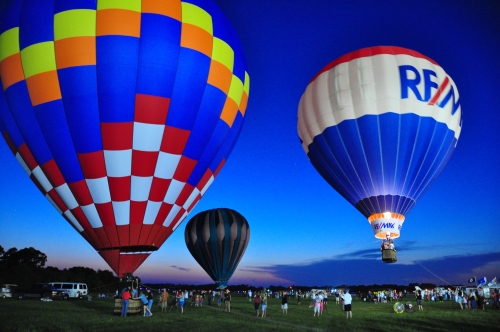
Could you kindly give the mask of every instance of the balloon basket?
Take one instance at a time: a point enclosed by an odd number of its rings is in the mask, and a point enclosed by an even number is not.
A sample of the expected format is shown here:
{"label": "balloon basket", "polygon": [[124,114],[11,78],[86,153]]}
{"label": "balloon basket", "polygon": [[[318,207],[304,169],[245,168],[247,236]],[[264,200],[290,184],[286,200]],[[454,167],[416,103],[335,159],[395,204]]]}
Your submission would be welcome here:
{"label": "balloon basket", "polygon": [[391,249],[385,249],[383,250],[382,251],[382,261],[386,263],[393,263],[397,262],[397,260],[396,251]]}

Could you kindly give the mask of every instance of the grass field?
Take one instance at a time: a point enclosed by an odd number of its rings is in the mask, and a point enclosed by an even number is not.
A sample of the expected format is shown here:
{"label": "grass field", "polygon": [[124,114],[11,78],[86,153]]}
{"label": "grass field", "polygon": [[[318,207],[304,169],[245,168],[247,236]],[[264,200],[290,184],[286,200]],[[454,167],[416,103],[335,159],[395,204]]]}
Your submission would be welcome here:
{"label": "grass field", "polygon": [[174,329],[182,331],[352,331],[500,331],[500,310],[493,310],[490,305],[485,311],[460,310],[460,306],[451,300],[440,303],[424,302],[424,311],[405,312],[397,315],[393,310],[393,303],[379,304],[368,303],[357,300],[353,301],[353,319],[347,320],[341,307],[331,300],[320,317],[313,317],[313,309],[309,307],[309,301],[303,301],[300,307],[295,299],[290,299],[288,315],[282,313],[280,299],[269,299],[267,318],[256,317],[252,303],[242,296],[233,294],[230,313],[224,311],[224,307],[215,305],[202,307],[186,306],[183,314],[174,309],[170,312],[162,313],[156,302],[153,306],[153,317],[134,316],[122,317],[113,315],[114,300],[110,298],[91,301],[75,300],[46,302],[38,300],[0,299],[0,331],[104,331],[108,332],[119,331],[163,331]]}

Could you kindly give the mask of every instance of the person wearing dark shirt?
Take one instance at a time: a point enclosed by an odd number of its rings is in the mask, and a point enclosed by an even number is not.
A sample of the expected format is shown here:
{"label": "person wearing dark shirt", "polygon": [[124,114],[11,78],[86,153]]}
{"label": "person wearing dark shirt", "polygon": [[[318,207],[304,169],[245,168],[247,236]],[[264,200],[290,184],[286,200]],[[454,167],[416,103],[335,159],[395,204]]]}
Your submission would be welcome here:
{"label": "person wearing dark shirt", "polygon": [[154,297],[151,291],[152,290],[148,288],[147,290],[148,308],[147,313],[146,311],[146,316],[152,316],[151,310],[153,303]]}
{"label": "person wearing dark shirt", "polygon": [[284,314],[287,314],[288,306],[288,294],[285,292],[282,297],[282,302],[281,307]]}
{"label": "person wearing dark shirt", "polygon": [[417,290],[416,299],[418,305],[418,309],[420,310],[423,310],[422,303],[422,294],[420,290]]}

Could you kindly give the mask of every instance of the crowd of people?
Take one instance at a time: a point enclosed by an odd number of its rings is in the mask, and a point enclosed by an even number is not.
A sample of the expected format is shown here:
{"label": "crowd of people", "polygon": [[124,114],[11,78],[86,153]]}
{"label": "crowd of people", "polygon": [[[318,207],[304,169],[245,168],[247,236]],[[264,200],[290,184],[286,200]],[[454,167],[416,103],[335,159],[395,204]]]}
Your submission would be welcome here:
{"label": "crowd of people", "polygon": [[[309,307],[313,309],[313,317],[322,315],[328,303],[328,292],[324,291],[313,291],[305,293],[299,292],[294,295],[297,300],[297,305],[301,305],[303,297],[311,300]],[[248,297],[249,301],[253,301],[255,312],[257,317],[261,317],[263,318],[267,316],[267,309],[269,294],[265,291],[253,293],[252,291],[248,291]],[[340,291],[340,292],[335,293],[336,298],[341,300],[343,309],[345,310],[347,318],[352,318],[352,296],[348,291],[344,292]],[[288,291],[274,293],[276,299],[281,299],[281,309],[283,314],[288,314],[288,304],[291,296]],[[340,300],[335,302],[340,305]]]}
{"label": "crowd of people", "polygon": [[[352,296],[348,290],[340,290],[330,293],[324,290],[313,290],[309,292],[297,292],[293,294],[287,291],[269,293],[265,290],[253,292],[250,289],[247,293],[248,298],[253,304],[256,316],[263,318],[267,317],[268,301],[271,296],[281,300],[281,309],[283,314],[288,314],[289,303],[291,298],[295,298],[299,307],[304,299],[310,300],[309,308],[313,309],[313,317],[322,315],[326,309],[329,295],[335,297],[335,304],[342,305],[342,310],[346,312],[346,319],[352,318]],[[454,300],[459,304],[461,309],[468,309],[472,310],[485,309],[485,295],[482,286],[476,289],[464,290],[458,287],[454,290],[438,288],[430,290],[418,289],[414,291],[419,311],[423,311],[423,302],[428,301],[442,302],[448,300]],[[190,306],[201,307],[208,301],[208,305],[224,306],[225,312],[231,312],[231,294],[228,290],[198,291],[177,290],[172,298],[170,310],[175,309],[183,314],[185,305],[190,301]],[[130,299],[140,300],[143,305],[143,316],[148,317],[154,315],[151,311],[154,300],[153,292],[149,287],[139,292],[132,287],[127,287],[118,297],[118,290],[114,297],[122,299],[122,309],[121,316],[126,317]],[[403,293],[395,290],[385,290],[373,292],[369,291],[366,297],[359,294],[360,298],[372,301],[376,304],[400,300],[403,298]],[[158,305],[164,313],[168,311],[170,293],[164,288],[159,290]],[[499,290],[492,290],[493,308],[500,308],[499,297]]]}
{"label": "crowd of people", "polygon": [[[170,309],[168,309],[170,295],[164,287],[162,290],[159,290],[158,300],[159,300],[158,306],[161,307],[162,312],[166,312],[171,310],[174,308],[181,313],[184,313],[184,306],[191,300],[190,305],[196,307],[203,307],[207,298],[208,305],[212,305],[212,303],[217,303],[218,307],[224,304],[225,311],[230,312],[231,308],[231,294],[227,289],[226,291],[216,290],[207,292],[203,291],[201,292],[197,291],[177,290],[172,298],[170,305]],[[130,300],[140,300],[143,304],[143,314],[145,317],[149,317],[153,315],[151,311],[154,300],[153,292],[150,288],[146,288],[142,291],[139,292],[134,288],[130,286],[122,290],[120,295],[117,289],[114,297],[122,300],[122,307],[121,316],[126,318]]]}
{"label": "crowd of people", "polygon": [[[454,300],[459,304],[461,309],[471,310],[475,310],[480,309],[485,310],[486,301],[485,297],[485,293],[484,288],[480,286],[476,289],[463,290],[458,288],[453,292]],[[499,289],[494,289],[492,290],[493,306],[494,309],[500,309],[499,296]]]}

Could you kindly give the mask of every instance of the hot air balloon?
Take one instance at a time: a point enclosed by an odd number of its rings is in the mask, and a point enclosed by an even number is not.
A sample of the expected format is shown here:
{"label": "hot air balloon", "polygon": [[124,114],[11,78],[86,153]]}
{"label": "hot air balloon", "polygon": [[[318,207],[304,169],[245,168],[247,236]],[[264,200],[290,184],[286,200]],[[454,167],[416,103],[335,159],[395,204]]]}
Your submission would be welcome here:
{"label": "hot air balloon", "polygon": [[0,74],[8,108],[1,113],[2,135],[19,162],[49,201],[78,232],[92,245],[119,276],[134,272],[151,253],[159,248],[199,201],[220,171],[234,146],[242,126],[249,93],[249,79],[241,46],[232,25],[211,0],[168,1],[136,0],[13,0],[5,11],[0,28]]}
{"label": "hot air balloon", "polygon": [[194,258],[214,281],[219,289],[223,289],[227,287],[228,282],[236,269],[246,249],[250,239],[250,229],[247,221],[239,212],[226,208],[219,208],[201,212],[194,216],[187,224],[185,230],[185,241],[188,249]]}
{"label": "hot air balloon", "polygon": [[462,128],[462,116],[458,91],[451,77],[433,60],[417,52],[399,47],[380,46],[362,49],[345,55],[327,65],[310,82],[301,98],[298,109],[298,132],[303,147],[313,166],[328,183],[368,219],[376,238],[383,239],[388,235],[391,239],[398,238],[406,216],[442,171],[455,149]]}

